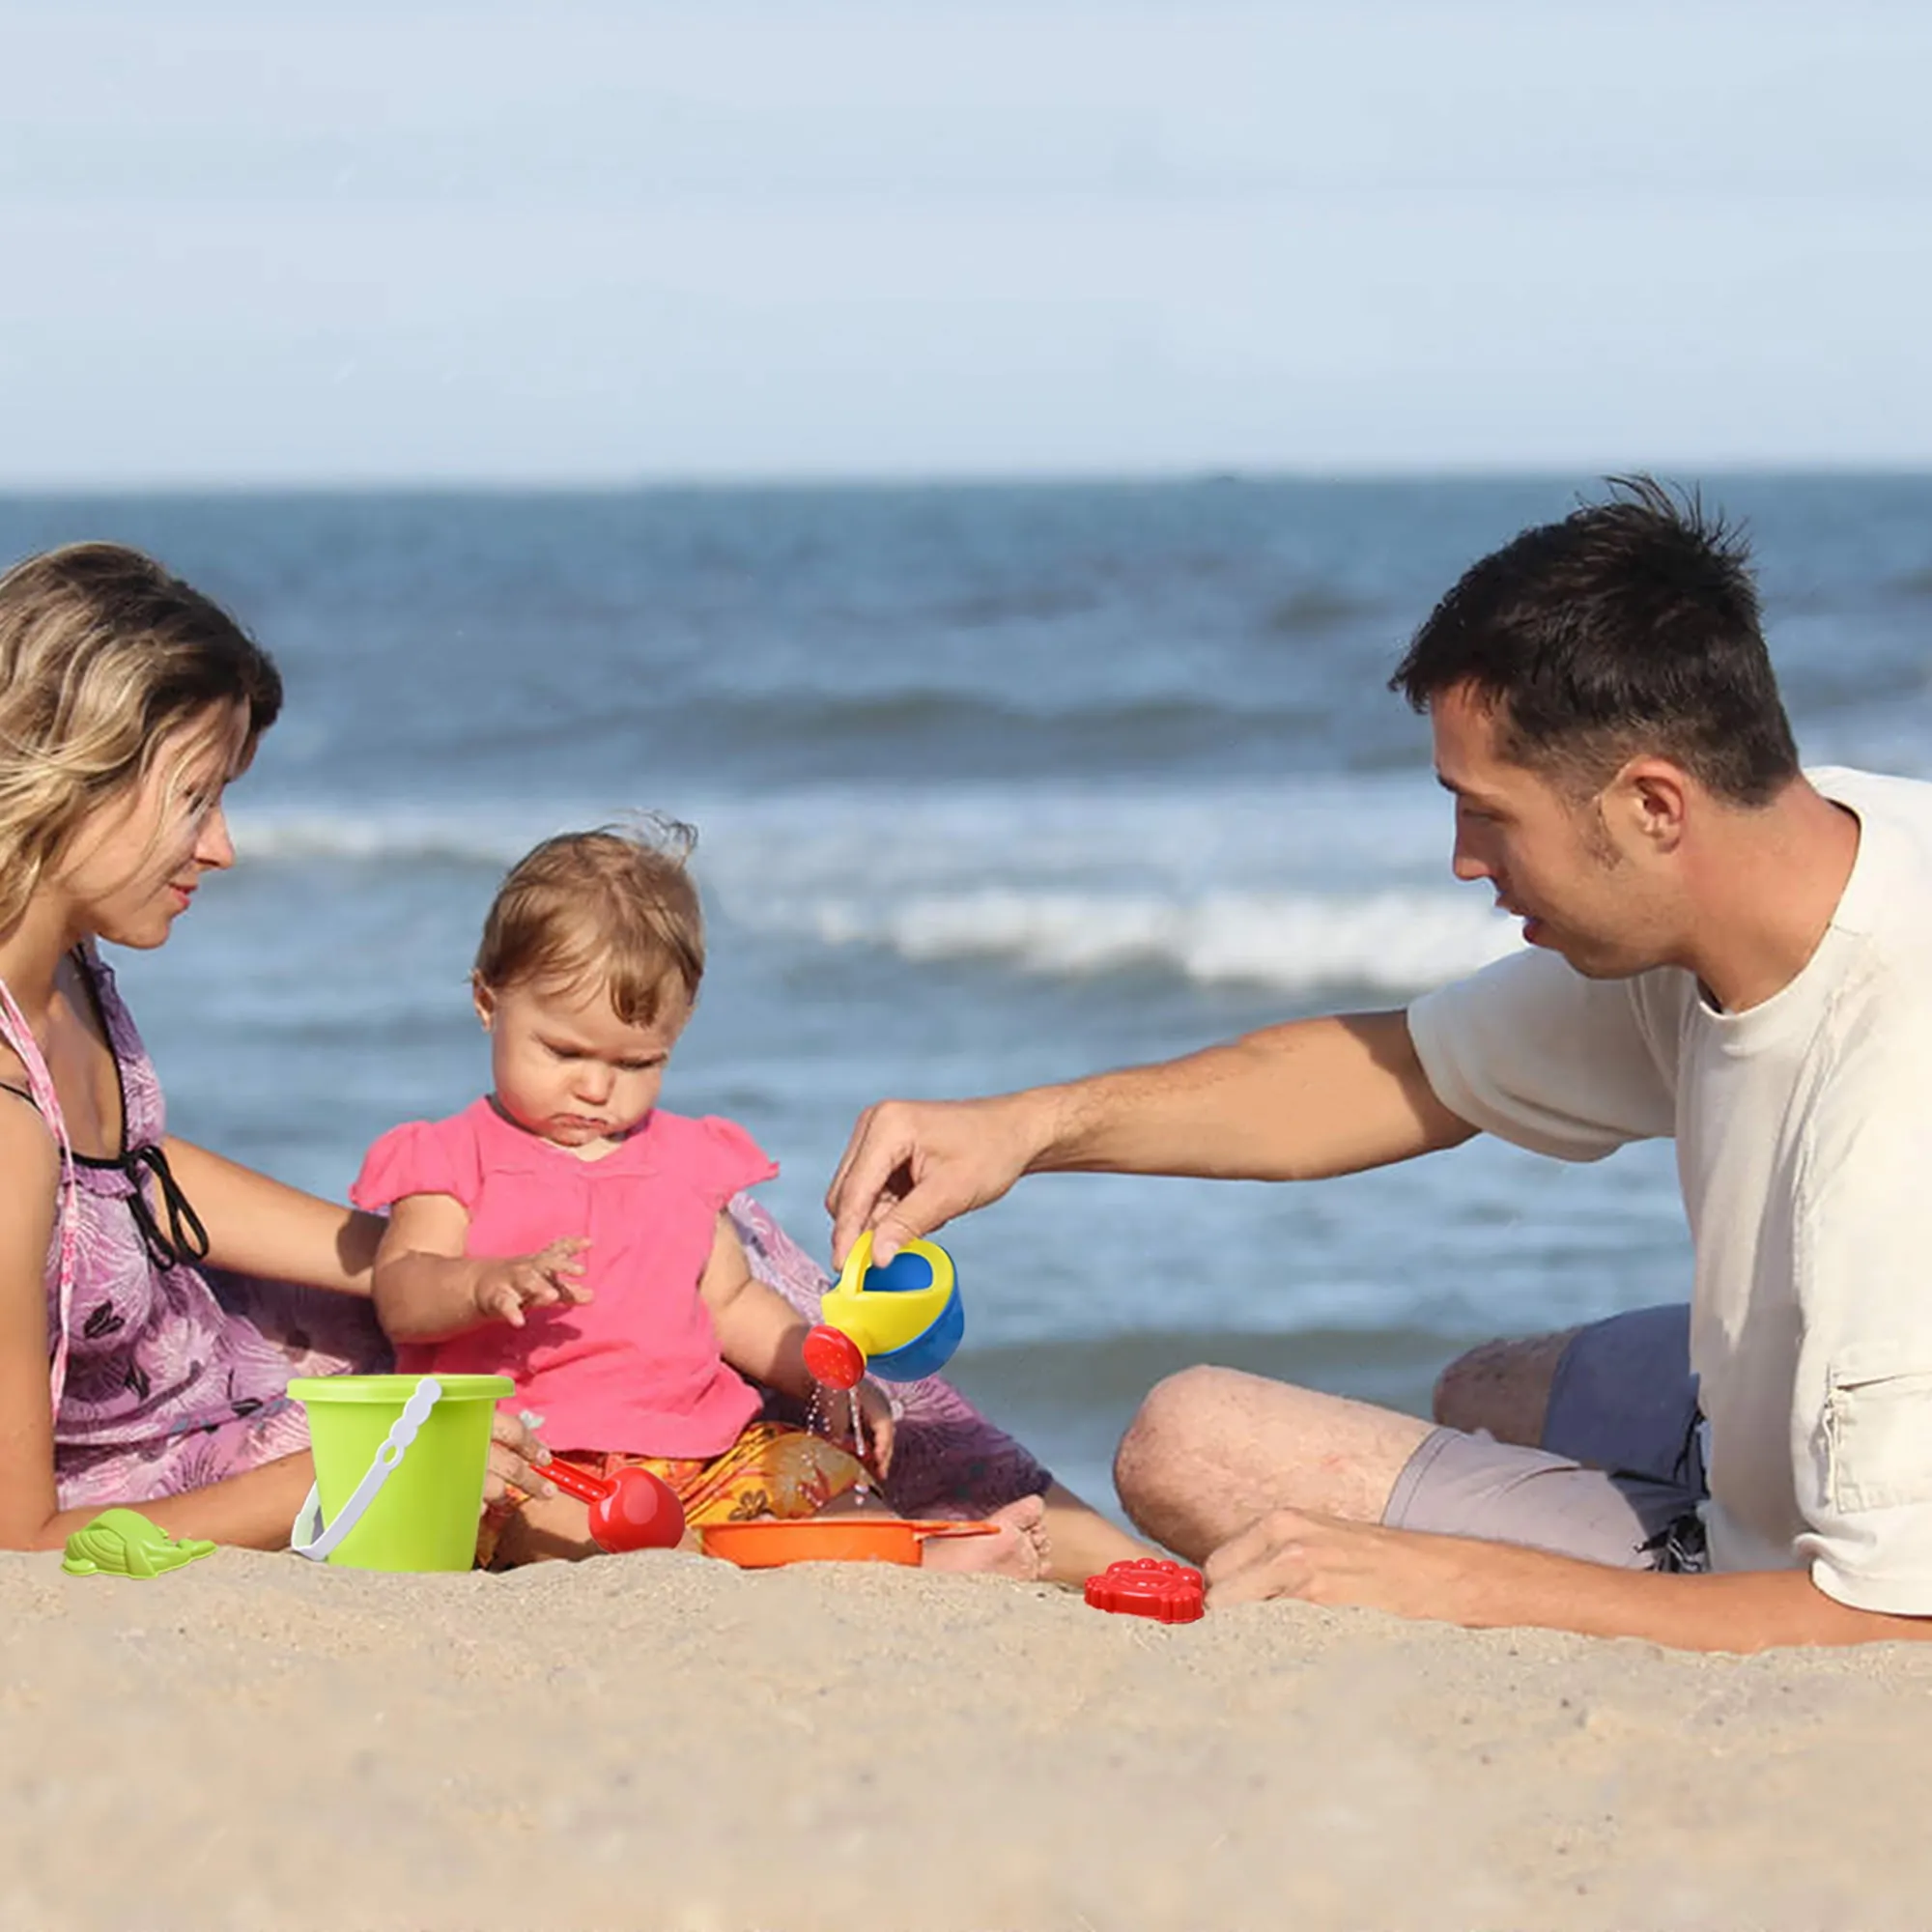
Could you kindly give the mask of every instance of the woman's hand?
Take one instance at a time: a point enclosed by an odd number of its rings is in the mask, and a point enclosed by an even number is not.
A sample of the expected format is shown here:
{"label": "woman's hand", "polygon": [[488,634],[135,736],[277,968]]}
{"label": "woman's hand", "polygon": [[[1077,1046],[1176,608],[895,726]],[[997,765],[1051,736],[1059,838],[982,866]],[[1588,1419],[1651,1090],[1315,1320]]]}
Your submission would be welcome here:
{"label": "woman's hand", "polygon": [[534,1433],[530,1422],[498,1409],[493,1417],[492,1435],[484,1491],[485,1504],[501,1499],[511,1484],[531,1497],[548,1498],[557,1494],[555,1488],[542,1472],[542,1465],[550,1462],[551,1452]]}
{"label": "woman's hand", "polygon": [[582,1281],[585,1267],[580,1256],[591,1244],[586,1237],[560,1237],[534,1254],[492,1261],[481,1267],[473,1287],[476,1313],[486,1320],[501,1320],[516,1328],[526,1325],[526,1308],[587,1303],[594,1297]]}

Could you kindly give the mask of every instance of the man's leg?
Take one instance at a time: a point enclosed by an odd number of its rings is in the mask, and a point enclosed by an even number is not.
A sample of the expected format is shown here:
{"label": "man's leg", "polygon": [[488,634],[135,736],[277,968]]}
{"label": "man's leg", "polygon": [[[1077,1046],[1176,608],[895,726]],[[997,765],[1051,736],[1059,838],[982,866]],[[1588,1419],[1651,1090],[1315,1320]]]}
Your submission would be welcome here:
{"label": "man's leg", "polygon": [[1552,1384],[1560,1362],[1570,1344],[1582,1330],[1575,1328],[1515,1340],[1493,1340],[1479,1345],[1451,1361],[1437,1378],[1433,1391],[1433,1413],[1437,1424],[1467,1433],[1485,1431],[1498,1440],[1535,1447],[1543,1444]]}
{"label": "man's leg", "polygon": [[1225,1368],[1197,1367],[1168,1378],[1151,1390],[1120,1444],[1115,1463],[1115,1483],[1129,1517],[1157,1542],[1197,1562],[1274,1507],[1297,1508],[1370,1522],[1379,1521],[1398,1478],[1434,1426],[1419,1418]]}
{"label": "man's leg", "polygon": [[1704,1492],[1694,1379],[1689,1372],[1687,1308],[1636,1310],[1564,1335],[1518,1345],[1520,1375],[1499,1384],[1516,1395],[1530,1389],[1542,1446],[1496,1441],[1382,1409],[1226,1369],[1193,1368],[1157,1385],[1134,1420],[1117,1454],[1116,1482],[1130,1516],[1158,1541],[1198,1561],[1273,1509],[1292,1508],[1407,1528],[1522,1544],[1605,1563],[1647,1567],[1691,1566],[1695,1507]]}
{"label": "man's leg", "polygon": [[1467,1433],[1485,1432],[1498,1440],[1548,1449],[1593,1466],[1639,1471],[1668,1480],[1685,1480],[1692,1474],[1687,1462],[1697,1418],[1697,1384],[1690,1366],[1690,1310],[1682,1303],[1638,1308],[1577,1328],[1518,1340],[1484,1343],[1451,1362],[1435,1384],[1434,1412],[1438,1424]]}

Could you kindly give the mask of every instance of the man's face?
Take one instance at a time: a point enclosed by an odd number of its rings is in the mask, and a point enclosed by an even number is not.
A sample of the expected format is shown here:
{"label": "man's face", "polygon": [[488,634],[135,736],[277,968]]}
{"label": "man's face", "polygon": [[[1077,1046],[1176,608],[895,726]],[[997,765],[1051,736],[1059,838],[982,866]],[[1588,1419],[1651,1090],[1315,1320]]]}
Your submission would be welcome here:
{"label": "man's face", "polygon": [[1459,879],[1491,881],[1500,908],[1522,920],[1525,942],[1556,952],[1580,973],[1596,979],[1623,978],[1664,962],[1669,957],[1664,900],[1642,852],[1618,838],[1618,817],[1605,807],[1616,786],[1578,800],[1534,771],[1500,755],[1497,712],[1462,684],[1437,696],[1430,706],[1437,779],[1457,801],[1453,870]]}

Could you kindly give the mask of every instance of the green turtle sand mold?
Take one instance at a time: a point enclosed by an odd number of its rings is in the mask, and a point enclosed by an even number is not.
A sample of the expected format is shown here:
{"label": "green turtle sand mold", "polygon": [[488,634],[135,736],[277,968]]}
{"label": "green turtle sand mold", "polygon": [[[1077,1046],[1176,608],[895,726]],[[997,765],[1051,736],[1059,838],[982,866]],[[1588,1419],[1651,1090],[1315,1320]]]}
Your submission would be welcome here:
{"label": "green turtle sand mold", "polygon": [[186,1538],[176,1540],[135,1510],[118,1507],[107,1510],[67,1539],[62,1569],[73,1576],[113,1575],[140,1578],[153,1577],[213,1552],[216,1546],[209,1540]]}

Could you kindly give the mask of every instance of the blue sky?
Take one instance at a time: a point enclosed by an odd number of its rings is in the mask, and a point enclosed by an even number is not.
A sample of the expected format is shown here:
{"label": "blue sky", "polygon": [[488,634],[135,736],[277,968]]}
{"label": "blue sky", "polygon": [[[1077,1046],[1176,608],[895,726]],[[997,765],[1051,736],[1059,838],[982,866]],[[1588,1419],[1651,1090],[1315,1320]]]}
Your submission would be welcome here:
{"label": "blue sky", "polygon": [[1932,9],[1913,4],[1374,0],[1336,6],[903,0],[894,7],[801,0],[554,5],[35,6],[0,0],[0,487],[357,481],[602,482],[638,478],[1460,469],[1932,464]]}

